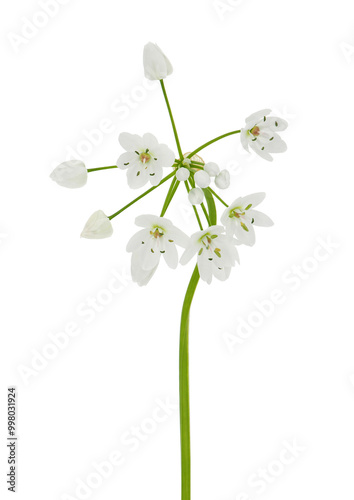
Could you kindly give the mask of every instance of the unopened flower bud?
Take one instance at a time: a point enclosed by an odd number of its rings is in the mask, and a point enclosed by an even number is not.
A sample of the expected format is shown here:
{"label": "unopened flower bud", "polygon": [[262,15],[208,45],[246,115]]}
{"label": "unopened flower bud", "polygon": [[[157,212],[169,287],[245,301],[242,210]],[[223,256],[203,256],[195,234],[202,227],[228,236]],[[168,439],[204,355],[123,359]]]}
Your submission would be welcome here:
{"label": "unopened flower bud", "polygon": [[188,194],[188,198],[191,204],[194,205],[200,204],[203,202],[204,196],[204,195],[203,191],[199,188],[192,188]]}
{"label": "unopened flower bud", "polygon": [[87,170],[84,163],[78,160],[71,160],[62,163],[56,167],[50,175],[51,179],[61,186],[69,188],[78,188],[82,187],[86,184],[87,180]]}
{"label": "unopened flower bud", "polygon": [[159,47],[155,44],[150,42],[144,46],[143,60],[145,77],[151,80],[160,80],[165,78],[173,72],[173,67],[168,59]]}
{"label": "unopened flower bud", "polygon": [[211,177],[215,177],[216,176],[220,173],[220,169],[218,165],[214,162],[207,162],[209,163],[205,164],[204,169]]}
{"label": "unopened flower bud", "polygon": [[177,180],[183,182],[187,180],[189,178],[190,174],[189,170],[186,168],[182,167],[177,170],[176,175]]}
{"label": "unopened flower bud", "polygon": [[210,177],[208,173],[202,170],[200,170],[195,173],[194,178],[195,182],[199,187],[204,188],[208,187],[210,183]]}
{"label": "unopened flower bud", "polygon": [[230,175],[228,171],[224,169],[216,176],[215,181],[216,186],[221,189],[225,189],[229,187],[230,185]]}
{"label": "unopened flower bud", "polygon": [[81,237],[89,239],[101,239],[109,237],[113,234],[113,228],[110,219],[106,216],[102,210],[98,210],[92,214],[86,223],[84,228],[81,234]]}

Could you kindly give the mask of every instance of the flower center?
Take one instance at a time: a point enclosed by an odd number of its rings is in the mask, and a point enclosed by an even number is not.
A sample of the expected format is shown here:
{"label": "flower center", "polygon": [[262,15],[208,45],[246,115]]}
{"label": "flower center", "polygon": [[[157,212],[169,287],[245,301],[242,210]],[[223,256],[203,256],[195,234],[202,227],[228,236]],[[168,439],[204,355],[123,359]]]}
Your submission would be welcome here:
{"label": "flower center", "polygon": [[140,161],[144,164],[148,163],[151,159],[151,155],[147,152],[149,151],[147,149],[146,151],[140,154]]}
{"label": "flower center", "polygon": [[257,125],[255,126],[250,130],[251,134],[255,136],[259,136],[260,134],[260,129]]}
{"label": "flower center", "polygon": [[220,248],[216,248],[216,246],[213,241],[214,239],[218,237],[217,235],[213,235],[207,234],[201,239],[201,243],[205,246],[200,248],[198,255],[200,256],[203,252],[204,249],[209,252],[209,256],[207,260],[212,261],[214,256],[213,254],[220,258],[221,256],[221,250]]}
{"label": "flower center", "polygon": [[156,239],[157,239],[163,236],[164,235],[163,231],[159,228],[157,228],[153,231],[152,229],[150,232],[151,235]]}

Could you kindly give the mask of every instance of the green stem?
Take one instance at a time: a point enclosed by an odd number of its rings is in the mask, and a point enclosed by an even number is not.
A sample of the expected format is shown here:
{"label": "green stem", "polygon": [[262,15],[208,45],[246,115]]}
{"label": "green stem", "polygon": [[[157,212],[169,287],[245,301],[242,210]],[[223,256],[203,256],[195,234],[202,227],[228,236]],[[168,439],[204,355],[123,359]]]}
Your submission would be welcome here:
{"label": "green stem", "polygon": [[179,373],[180,412],[180,427],[181,449],[181,469],[182,473],[181,482],[181,500],[190,500],[191,496],[191,461],[190,438],[190,412],[189,389],[189,321],[191,304],[200,277],[197,265],[196,265],[189,283],[186,293],[183,305],[181,318],[180,335]]}
{"label": "green stem", "polygon": [[174,134],[177,147],[179,155],[181,160],[183,159],[183,155],[182,150],[180,144],[178,135],[171,109],[167,95],[165,87],[164,82],[163,80],[160,80],[160,82],[162,90],[165,100],[169,114]]}
{"label": "green stem", "polygon": [[188,158],[191,158],[196,154],[203,149],[216,142],[224,138],[241,132],[241,130],[237,130],[222,135],[217,137],[214,139],[209,141],[198,148],[192,152],[188,155]]}
{"label": "green stem", "polygon": [[[200,230],[203,230],[203,227],[198,213],[197,209],[195,205],[192,205],[195,215],[197,219]],[[188,193],[189,193],[190,190],[189,185],[187,181],[184,182]]]}
{"label": "green stem", "polygon": [[229,207],[229,205],[216,193],[213,189],[209,187],[208,189],[224,206]]}
{"label": "green stem", "polygon": [[177,190],[180,183],[176,178],[177,177],[173,177],[170,187],[168,192],[161,212],[160,217],[163,217],[165,214]]}
{"label": "green stem", "polygon": [[114,168],[118,168],[117,165],[113,165],[115,166],[109,166],[96,168],[88,169],[87,170],[88,173],[91,172],[102,170],[110,169]]}
{"label": "green stem", "polygon": [[168,175],[164,178],[161,181],[157,186],[153,186],[153,187],[146,191],[129,203],[115,213],[107,218],[111,220],[118,215],[138,201],[148,194],[150,193],[159,187],[163,184],[173,176],[175,175],[175,170]]}

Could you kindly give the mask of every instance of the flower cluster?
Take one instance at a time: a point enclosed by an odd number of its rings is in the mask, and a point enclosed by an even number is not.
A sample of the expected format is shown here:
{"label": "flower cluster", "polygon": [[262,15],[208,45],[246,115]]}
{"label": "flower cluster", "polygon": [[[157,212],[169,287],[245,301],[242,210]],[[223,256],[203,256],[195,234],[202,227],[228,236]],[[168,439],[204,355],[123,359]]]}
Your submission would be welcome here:
{"label": "flower cluster", "polygon": [[[126,170],[128,186],[133,189],[139,189],[148,184],[152,186],[110,217],[101,210],[96,211],[88,220],[81,234],[82,238],[97,239],[110,237],[113,232],[112,219],[170,179],[170,184],[160,215],[142,215],[136,218],[136,225],[141,228],[128,242],[127,250],[131,254],[131,270],[133,280],[140,285],[146,285],[154,274],[162,258],[170,268],[175,269],[180,262],[183,266],[196,257],[200,277],[210,285],[213,276],[222,281],[229,277],[231,270],[239,260],[237,245],[253,246],[256,241],[255,226],[269,227],[274,224],[267,215],[254,209],[265,199],[265,193],[257,193],[237,198],[229,205],[210,187],[213,181],[215,188],[223,190],[230,186],[230,173],[213,161],[205,162],[197,153],[219,140],[235,134],[240,134],[241,143],[247,151],[252,150],[266,160],[273,161],[272,154],[286,151],[286,144],[277,133],[287,128],[287,123],[282,118],[270,116],[271,110],[265,109],[250,115],[246,120],[245,127],[219,136],[189,153],[183,154],[163,80],[173,72],[172,64],[157,45],[148,42],[144,49],[143,60],[145,77],[160,82],[172,125],[178,152],[177,156],[167,145],[159,143],[154,134],[146,133],[142,136],[125,132],[119,134],[119,142],[124,151],[119,157],[115,165],[89,169],[80,160],[70,160],[59,165],[51,174],[51,178],[60,185],[69,188],[77,188],[85,186],[89,172],[114,168]],[[174,226],[165,214],[180,184],[185,184],[188,200],[193,206],[199,230],[190,236]],[[225,206],[218,225],[215,199]],[[200,217],[201,213],[205,216],[207,227],[203,227]],[[185,250],[179,258],[178,246]]]}

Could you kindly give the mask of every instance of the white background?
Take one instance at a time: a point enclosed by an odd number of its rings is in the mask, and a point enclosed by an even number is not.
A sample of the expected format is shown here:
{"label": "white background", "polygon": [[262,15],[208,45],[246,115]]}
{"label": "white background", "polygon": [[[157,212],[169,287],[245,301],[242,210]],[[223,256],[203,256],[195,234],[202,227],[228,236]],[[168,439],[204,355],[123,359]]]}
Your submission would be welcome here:
{"label": "white background", "polygon": [[[16,384],[18,392],[18,499],[69,500],[85,497],[77,484],[102,482],[86,492],[87,499],[179,499],[179,426],[177,409],[156,425],[150,419],[156,412],[157,400],[178,402],[178,334],[182,300],[194,263],[173,272],[163,264],[149,286],[141,289],[122,277],[123,285],[113,276],[129,276],[129,256],[125,250],[126,242],[135,231],[134,220],[139,213],[159,213],[167,185],[114,220],[114,236],[107,240],[91,241],[78,238],[85,222],[96,209],[112,214],[137,194],[128,189],[124,172],[114,170],[90,174],[87,187],[79,190],[62,189],[48,178],[52,169],[78,149],[88,168],[114,164],[121,150],[117,140],[119,132],[152,133],[176,150],[163,98],[158,85],[147,91],[142,68],[142,47],[150,40],[159,44],[172,62],[175,72],[165,82],[184,151],[189,151],[217,135],[242,127],[246,116],[267,106],[290,123],[283,135],[289,150],[270,163],[244,153],[236,135],[204,151],[203,158],[232,170],[231,188],[222,194],[229,202],[241,195],[265,190],[267,197],[261,208],[276,221],[272,229],[258,229],[256,246],[240,248],[241,262],[226,283],[199,284],[191,315],[191,379],[193,499],[214,500],[353,498],[354,349],[352,303],[352,149],[354,45],[353,6],[351,0],[299,2],[249,0],[145,1],[123,2],[80,0],[62,1],[49,19],[41,2],[19,0],[1,5],[1,180],[0,184],[1,346],[1,491],[6,493],[6,386]],[[198,229],[181,188],[166,216],[189,234]],[[77,334],[49,360],[37,361],[57,334],[74,326]],[[113,451],[121,451],[124,461],[103,479],[95,475],[94,463],[106,462]],[[120,440],[134,431],[133,426],[145,428],[136,451]],[[276,289],[283,299],[264,317],[255,305],[273,298]],[[296,457],[282,451],[294,441],[301,450]],[[85,135],[103,126],[104,131],[89,144]],[[238,336],[241,321],[248,323],[248,339]],[[263,468],[268,469],[269,479],[254,483]],[[319,248],[319,241],[330,241],[333,249]],[[118,290],[113,296],[105,292],[112,283]],[[100,312],[88,305],[97,298]]]}

